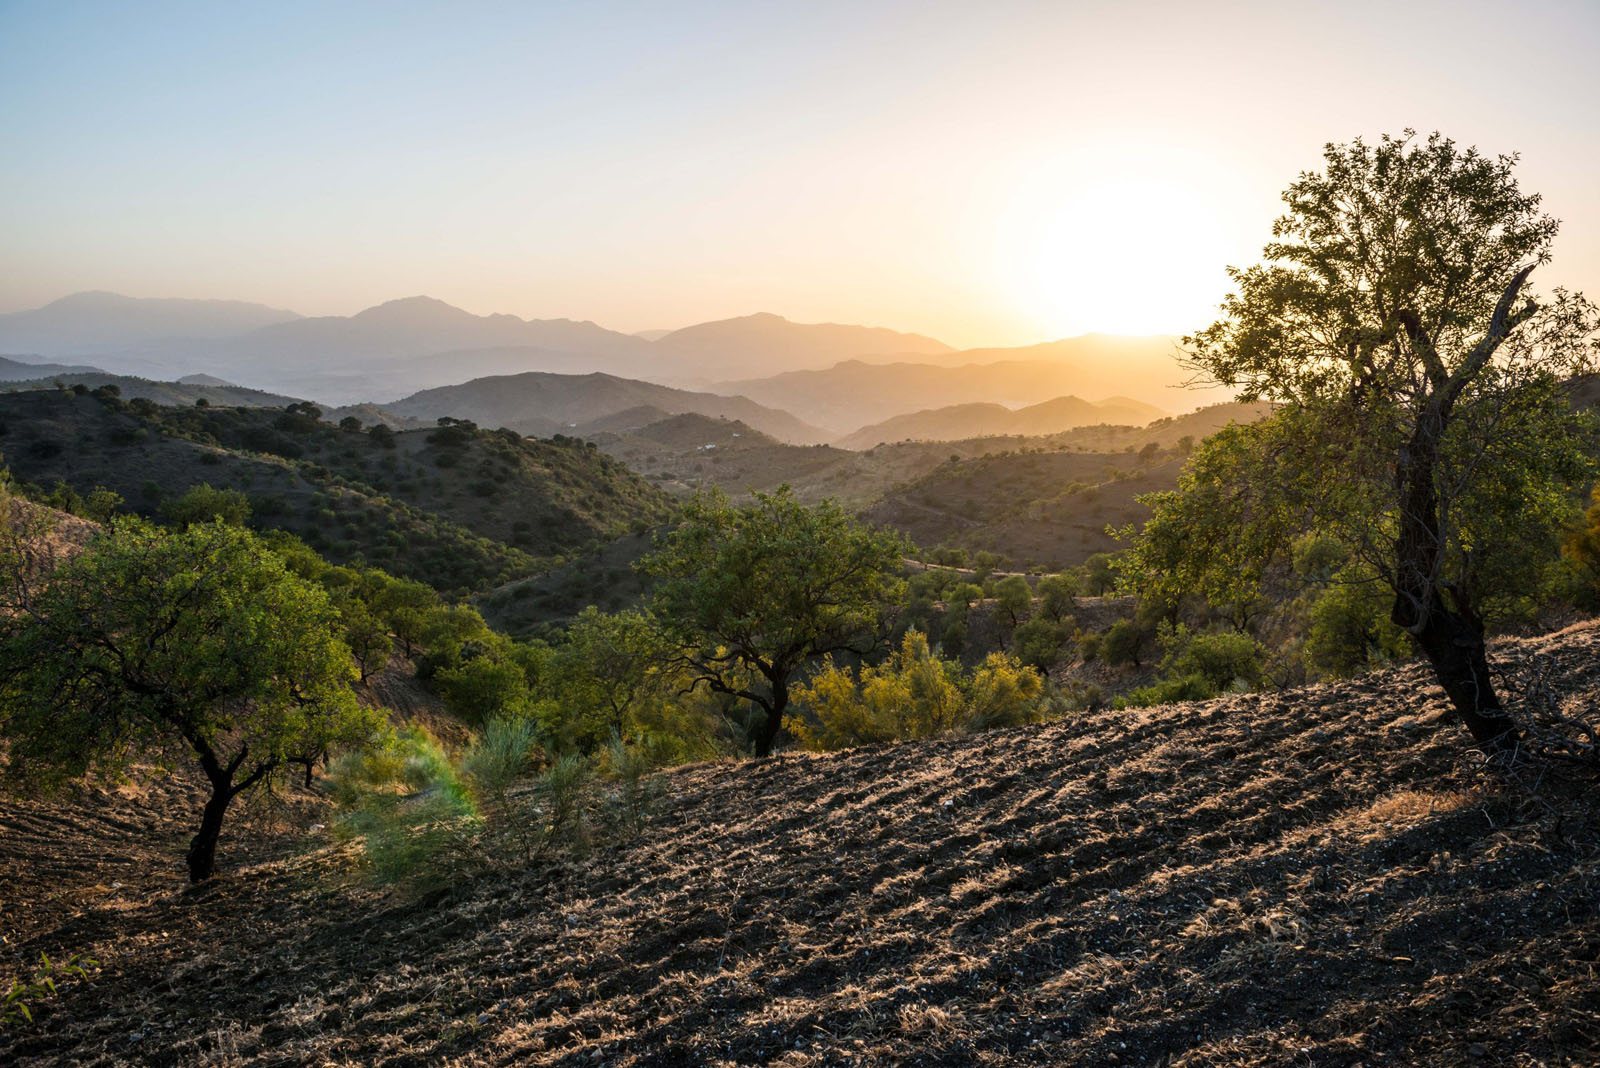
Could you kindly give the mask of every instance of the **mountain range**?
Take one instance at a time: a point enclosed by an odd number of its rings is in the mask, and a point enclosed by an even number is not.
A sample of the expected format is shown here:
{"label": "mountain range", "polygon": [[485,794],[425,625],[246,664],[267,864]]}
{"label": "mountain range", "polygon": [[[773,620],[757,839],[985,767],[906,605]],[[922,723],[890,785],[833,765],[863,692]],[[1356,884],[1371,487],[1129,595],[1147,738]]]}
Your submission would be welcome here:
{"label": "mountain range", "polygon": [[882,329],[835,324],[799,324],[767,313],[672,330],[655,340],[609,330],[592,322],[563,319],[529,320],[506,314],[479,316],[427,296],[392,300],[350,316],[301,317],[292,312],[242,302],[141,299],[94,291],[67,297],[37,309],[0,315],[0,352],[48,359],[91,358],[99,370],[169,379],[201,372],[256,387],[311,396],[328,403],[380,400],[483,376],[534,371],[566,373],[603,372],[682,385],[732,377],[822,367],[858,355],[948,353],[950,347],[929,338]]}
{"label": "mountain range", "polygon": [[[838,436],[894,416],[963,403],[992,403],[1015,407],[1066,394],[1089,398],[1122,395],[1171,411],[1222,398],[1214,393],[1184,394],[1175,389],[1184,379],[1172,339],[1087,336],[1022,348],[958,350],[933,338],[874,327],[796,323],[768,312],[635,336],[583,321],[476,314],[424,296],[389,301],[350,316],[305,317],[263,305],[229,301],[149,300],[93,291],[74,295],[37,309],[0,315],[0,352],[44,360],[88,360],[98,370],[167,380],[198,374],[330,404],[382,401],[477,378],[535,371],[568,374],[595,372],[750,399]],[[48,366],[26,377],[58,373]]]}

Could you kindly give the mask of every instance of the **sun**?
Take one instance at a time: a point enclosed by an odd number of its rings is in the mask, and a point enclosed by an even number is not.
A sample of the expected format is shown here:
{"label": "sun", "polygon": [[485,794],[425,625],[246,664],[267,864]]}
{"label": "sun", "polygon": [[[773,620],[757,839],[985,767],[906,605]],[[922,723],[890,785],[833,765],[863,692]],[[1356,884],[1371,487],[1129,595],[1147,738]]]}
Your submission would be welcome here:
{"label": "sun", "polygon": [[1184,333],[1209,323],[1226,284],[1224,242],[1221,229],[1201,192],[1172,177],[1135,173],[1086,177],[1063,188],[1022,195],[1008,207],[996,232],[999,284],[1016,314],[1045,335],[1055,337],[1094,332],[1122,334]]}

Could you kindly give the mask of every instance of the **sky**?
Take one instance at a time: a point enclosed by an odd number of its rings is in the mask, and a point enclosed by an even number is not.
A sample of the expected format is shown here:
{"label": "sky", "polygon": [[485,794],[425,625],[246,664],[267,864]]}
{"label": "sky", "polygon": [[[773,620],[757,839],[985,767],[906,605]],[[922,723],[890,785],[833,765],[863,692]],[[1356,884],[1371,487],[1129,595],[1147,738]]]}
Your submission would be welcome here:
{"label": "sky", "polygon": [[1225,266],[1256,262],[1287,183],[1320,163],[1322,144],[1416,127],[1494,152],[1520,152],[1519,178],[1565,225],[1541,282],[1600,292],[1600,3],[1267,2],[669,3],[117,3],[0,1],[0,311],[30,308],[75,291],[253,300],[310,314],[348,314],[388,299],[425,293],[478,313],[583,319],[634,332],[770,310],[799,321],[857,322],[925,333],[959,346],[1022,344],[1090,332],[1183,333],[1207,325],[1227,287]]}

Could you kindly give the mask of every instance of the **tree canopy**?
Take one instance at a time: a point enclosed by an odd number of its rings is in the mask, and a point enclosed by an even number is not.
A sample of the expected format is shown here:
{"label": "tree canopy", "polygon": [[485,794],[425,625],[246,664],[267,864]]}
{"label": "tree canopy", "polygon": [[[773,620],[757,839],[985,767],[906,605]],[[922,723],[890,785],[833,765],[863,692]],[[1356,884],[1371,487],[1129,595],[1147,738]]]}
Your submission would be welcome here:
{"label": "tree canopy", "polygon": [[1200,447],[1173,493],[1158,495],[1130,564],[1146,583],[1242,605],[1303,531],[1316,530],[1344,546],[1361,581],[1381,581],[1393,596],[1391,616],[1427,657],[1479,744],[1499,749],[1512,732],[1488,673],[1483,636],[1498,607],[1524,592],[1540,562],[1550,559],[1574,508],[1573,486],[1590,477],[1592,438],[1586,419],[1567,404],[1563,382],[1595,365],[1597,312],[1582,296],[1558,289],[1540,301],[1527,289],[1531,273],[1549,260],[1558,224],[1514,181],[1515,156],[1486,156],[1435,134],[1421,141],[1409,131],[1402,137],[1326,146],[1324,170],[1302,174],[1283,196],[1289,210],[1276,222],[1261,265],[1229,270],[1235,289],[1222,303],[1223,318],[1184,342],[1194,368],[1249,400],[1277,402],[1276,414],[1255,424],[1228,428]]}
{"label": "tree canopy", "polygon": [[115,777],[136,761],[168,762],[186,757],[197,763],[213,789],[187,857],[191,879],[210,877],[223,818],[232,799],[289,765],[313,761],[335,744],[363,742],[377,726],[376,714],[357,705],[350,687],[354,672],[349,651],[339,637],[339,618],[322,587],[295,575],[250,532],[218,522],[197,522],[175,533],[129,518],[113,522],[78,555],[44,576],[30,575],[16,550],[8,554],[0,630],[0,732],[8,746],[8,772],[46,786],[89,773]]}
{"label": "tree canopy", "polygon": [[899,583],[898,575],[907,547],[900,536],[860,524],[832,501],[808,509],[785,487],[772,494],[757,494],[752,504],[736,508],[720,493],[699,495],[685,507],[680,522],[638,566],[658,580],[650,604],[677,671],[715,691],[744,698],[762,712],[751,733],[757,755],[769,754],[782,725],[792,678],[803,665],[830,653],[865,652],[881,639],[879,622]]}

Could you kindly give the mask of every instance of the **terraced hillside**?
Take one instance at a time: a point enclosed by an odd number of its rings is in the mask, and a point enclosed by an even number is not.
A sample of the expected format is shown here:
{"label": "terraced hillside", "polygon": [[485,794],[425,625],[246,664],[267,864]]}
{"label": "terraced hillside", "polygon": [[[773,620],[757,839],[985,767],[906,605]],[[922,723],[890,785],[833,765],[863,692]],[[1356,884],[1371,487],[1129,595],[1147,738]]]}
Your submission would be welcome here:
{"label": "terraced hillside", "polygon": [[[1137,711],[1092,713],[1050,726],[813,756],[694,766],[669,773],[670,803],[635,844],[508,874],[470,875],[422,898],[363,885],[348,847],[333,846],[315,811],[289,811],[280,830],[226,844],[235,873],[191,891],[176,865],[181,832],[136,800],[80,806],[7,805],[0,823],[7,968],[47,953],[90,952],[104,968],[44,1007],[34,1028],[0,1033],[0,1061],[17,1064],[776,1065],[1524,1065],[1591,1065],[1600,1059],[1600,824],[1591,777],[1547,773],[1536,795],[1500,785],[1475,767],[1426,672],[1411,664],[1340,684]],[[1600,625],[1589,623],[1544,638],[1500,644],[1501,661],[1539,655],[1575,708],[1592,709],[1600,686]],[[66,852],[99,857],[99,866],[69,871],[17,859]]]}

